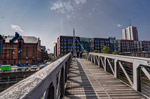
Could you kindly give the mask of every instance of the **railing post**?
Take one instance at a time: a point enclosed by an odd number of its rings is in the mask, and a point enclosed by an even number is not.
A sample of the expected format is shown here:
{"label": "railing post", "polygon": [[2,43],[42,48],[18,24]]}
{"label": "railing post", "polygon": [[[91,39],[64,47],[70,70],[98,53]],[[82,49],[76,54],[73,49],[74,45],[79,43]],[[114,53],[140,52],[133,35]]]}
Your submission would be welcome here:
{"label": "railing post", "polygon": [[97,63],[100,68],[100,57],[97,58]]}
{"label": "railing post", "polygon": [[94,56],[94,64],[97,65],[97,56]]}
{"label": "railing post", "polygon": [[93,56],[91,54],[91,61],[93,64]]}
{"label": "railing post", "polygon": [[133,61],[133,86],[132,86],[135,90],[140,91],[141,89],[141,83],[140,79],[141,75],[140,70],[139,63],[135,61]]}
{"label": "railing post", "polygon": [[106,57],[104,57],[104,71],[107,71],[107,68]]}
{"label": "railing post", "polygon": [[118,76],[117,77],[118,73],[118,68],[117,63],[117,59],[115,57],[114,62],[114,77],[117,78]]}

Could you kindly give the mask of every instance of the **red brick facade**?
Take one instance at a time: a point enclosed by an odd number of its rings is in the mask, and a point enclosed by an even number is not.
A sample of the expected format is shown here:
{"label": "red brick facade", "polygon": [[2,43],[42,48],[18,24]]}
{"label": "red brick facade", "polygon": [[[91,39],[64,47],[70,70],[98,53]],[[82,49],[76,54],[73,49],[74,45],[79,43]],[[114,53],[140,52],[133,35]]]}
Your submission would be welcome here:
{"label": "red brick facade", "polygon": [[54,56],[57,57],[57,42],[54,47]]}
{"label": "red brick facade", "polygon": [[101,52],[104,46],[108,46],[110,49],[110,40],[106,38],[94,38],[94,50],[98,50],[96,51]]}
{"label": "red brick facade", "polygon": [[[74,52],[72,50],[73,41],[73,37],[71,36],[60,36],[59,38],[58,36],[57,43],[57,56],[62,56],[70,52]],[[78,57],[80,53],[80,46],[79,41],[80,43],[80,37],[76,37],[75,44],[75,50],[77,54]]]}
{"label": "red brick facade", "polygon": [[143,51],[150,52],[150,41],[142,41]]}
{"label": "red brick facade", "polygon": [[[6,38],[6,36],[2,38],[2,37],[1,35],[0,42],[1,40],[0,49],[1,49],[0,52],[0,63],[1,65],[6,64],[16,65],[19,64],[36,64],[40,62],[41,62],[41,47],[40,40],[38,38],[32,37],[24,37],[19,35],[15,40],[15,36],[13,37],[7,36]],[[34,39],[32,44],[32,40],[29,39]],[[11,41],[12,40],[14,41]],[[37,41],[34,41],[35,40]]]}

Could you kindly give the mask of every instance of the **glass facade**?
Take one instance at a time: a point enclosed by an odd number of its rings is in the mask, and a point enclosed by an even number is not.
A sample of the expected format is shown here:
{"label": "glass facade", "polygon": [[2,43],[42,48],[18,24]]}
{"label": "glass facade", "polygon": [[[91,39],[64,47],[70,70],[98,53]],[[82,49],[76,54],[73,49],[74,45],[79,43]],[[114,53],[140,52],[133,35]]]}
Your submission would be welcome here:
{"label": "glass facade", "polygon": [[80,38],[80,43],[82,47],[81,46],[81,51],[85,50],[89,52],[93,52],[93,39],[91,38]]}
{"label": "glass facade", "polygon": [[118,39],[117,41],[115,37],[111,37],[109,38],[110,42],[110,52],[116,51],[114,50],[120,51],[120,43]]}

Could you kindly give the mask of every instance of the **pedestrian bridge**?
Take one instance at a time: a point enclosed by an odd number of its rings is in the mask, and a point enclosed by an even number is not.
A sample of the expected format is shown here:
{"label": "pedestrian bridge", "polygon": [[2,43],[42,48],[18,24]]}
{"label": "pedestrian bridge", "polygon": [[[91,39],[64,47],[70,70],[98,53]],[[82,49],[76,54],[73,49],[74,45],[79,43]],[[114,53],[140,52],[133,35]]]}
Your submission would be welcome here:
{"label": "pedestrian bridge", "polygon": [[150,63],[150,59],[148,58],[141,58],[125,56],[117,55],[90,53],[86,55],[86,59],[72,58],[72,55],[70,53],[57,60],[48,66],[16,84],[12,86],[4,91],[0,93],[0,99],[58,99],[62,98],[67,99],[119,99],[146,99],[150,97]]}

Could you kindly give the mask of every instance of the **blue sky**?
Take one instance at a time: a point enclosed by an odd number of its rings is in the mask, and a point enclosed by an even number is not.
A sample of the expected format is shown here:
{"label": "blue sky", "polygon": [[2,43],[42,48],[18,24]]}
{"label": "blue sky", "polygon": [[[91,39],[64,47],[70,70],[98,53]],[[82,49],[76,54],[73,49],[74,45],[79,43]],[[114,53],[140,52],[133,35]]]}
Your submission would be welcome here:
{"label": "blue sky", "polygon": [[114,36],[118,39],[122,39],[122,29],[129,26],[129,19],[132,25],[138,27],[139,37],[140,40],[150,40],[150,5],[150,0],[0,0],[0,34],[8,35],[13,35],[16,31],[23,35],[29,35],[33,36],[40,37],[42,44],[47,46],[48,49],[49,47],[52,53],[53,51],[53,47],[54,43],[59,35],[72,35],[72,29],[75,28],[76,30],[76,35],[86,37],[102,37],[100,38]]}

